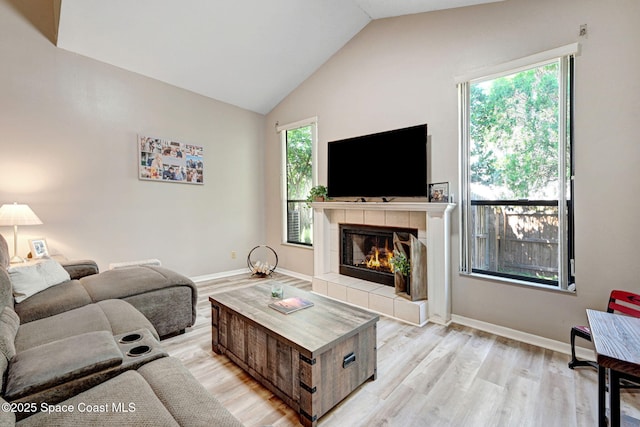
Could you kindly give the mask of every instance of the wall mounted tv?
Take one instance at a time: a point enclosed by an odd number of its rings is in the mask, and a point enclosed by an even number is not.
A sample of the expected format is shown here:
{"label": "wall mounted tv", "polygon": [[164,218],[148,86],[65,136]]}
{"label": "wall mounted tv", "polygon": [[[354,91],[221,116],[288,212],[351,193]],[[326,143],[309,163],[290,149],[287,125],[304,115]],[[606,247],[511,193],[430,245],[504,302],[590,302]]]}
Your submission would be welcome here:
{"label": "wall mounted tv", "polygon": [[427,124],[415,126],[341,140],[328,142],[328,180],[327,184],[329,197],[352,197],[356,198],[377,197],[385,198],[400,197],[427,197]]}

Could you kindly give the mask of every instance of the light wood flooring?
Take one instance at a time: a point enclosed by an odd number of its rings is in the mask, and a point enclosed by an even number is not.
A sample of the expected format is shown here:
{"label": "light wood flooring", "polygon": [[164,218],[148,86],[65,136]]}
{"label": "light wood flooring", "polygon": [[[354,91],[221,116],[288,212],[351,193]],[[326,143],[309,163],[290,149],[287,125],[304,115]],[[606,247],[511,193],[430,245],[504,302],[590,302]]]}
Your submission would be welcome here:
{"label": "light wood flooring", "polygon": [[[597,376],[595,370],[587,368],[569,370],[567,355],[457,325],[445,326],[429,324],[421,328],[381,316],[378,326],[378,372],[376,380],[367,382],[319,420],[318,426],[356,427],[387,426],[407,427],[412,426],[554,426],[597,426]],[[248,274],[199,283],[198,321],[185,334],[164,340],[163,345],[170,355],[179,358],[198,380],[246,426],[300,426],[296,413],[226,358],[211,352],[211,341],[209,296],[215,293],[255,284],[260,281],[276,280],[308,290],[312,287],[309,282],[275,273],[271,279],[255,279]],[[624,425],[640,426],[640,391],[625,391],[622,398]]]}

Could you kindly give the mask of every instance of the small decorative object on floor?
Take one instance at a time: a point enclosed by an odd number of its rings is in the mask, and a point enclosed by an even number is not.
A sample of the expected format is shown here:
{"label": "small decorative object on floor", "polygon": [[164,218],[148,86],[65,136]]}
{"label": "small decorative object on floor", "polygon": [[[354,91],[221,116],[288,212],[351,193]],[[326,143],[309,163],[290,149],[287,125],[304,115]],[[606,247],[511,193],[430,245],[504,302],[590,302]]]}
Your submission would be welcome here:
{"label": "small decorative object on floor", "polygon": [[267,262],[257,261],[254,266],[253,269],[253,273],[257,275],[262,275],[266,276],[266,275],[270,274],[271,265]]}
{"label": "small decorative object on floor", "polygon": [[276,269],[278,262],[278,257],[276,252],[271,247],[264,245],[258,245],[251,250],[247,258],[247,264],[253,276],[263,278],[271,275],[272,272]]}

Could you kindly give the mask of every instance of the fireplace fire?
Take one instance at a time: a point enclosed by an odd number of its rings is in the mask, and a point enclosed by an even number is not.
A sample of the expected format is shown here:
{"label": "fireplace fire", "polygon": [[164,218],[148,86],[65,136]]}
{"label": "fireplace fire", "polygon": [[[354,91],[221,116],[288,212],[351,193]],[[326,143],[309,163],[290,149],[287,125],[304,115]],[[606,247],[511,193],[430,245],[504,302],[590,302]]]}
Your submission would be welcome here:
{"label": "fireplace fire", "polygon": [[384,237],[384,247],[381,247],[380,240],[376,238],[375,244],[371,245],[369,252],[366,255],[364,260],[355,265],[378,271],[394,272],[390,262],[393,255],[393,250],[390,248],[389,239]]}
{"label": "fireplace fire", "polygon": [[[413,229],[390,227],[383,227],[364,225],[340,224],[340,264],[339,268],[340,274],[346,275],[394,287],[394,279],[393,268],[390,261],[393,256],[394,245],[399,245],[403,241],[407,241],[410,233],[417,237],[417,230]],[[394,243],[394,233],[397,239]]]}

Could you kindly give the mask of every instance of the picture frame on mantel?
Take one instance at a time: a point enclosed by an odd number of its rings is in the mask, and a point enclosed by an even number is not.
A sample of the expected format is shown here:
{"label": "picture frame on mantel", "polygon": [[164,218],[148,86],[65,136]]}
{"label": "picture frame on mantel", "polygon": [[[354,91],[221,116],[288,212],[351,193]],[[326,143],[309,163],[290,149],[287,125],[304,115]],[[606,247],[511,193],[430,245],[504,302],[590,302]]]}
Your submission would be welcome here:
{"label": "picture frame on mantel", "polygon": [[429,184],[428,192],[428,196],[429,202],[438,203],[448,203],[450,198],[449,193],[449,182],[443,183],[433,183]]}

